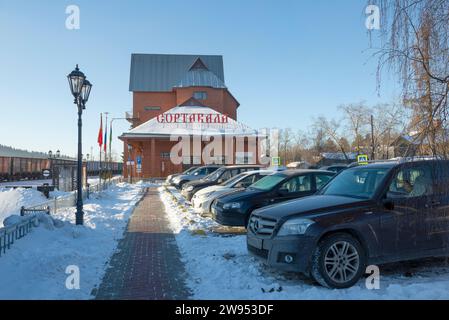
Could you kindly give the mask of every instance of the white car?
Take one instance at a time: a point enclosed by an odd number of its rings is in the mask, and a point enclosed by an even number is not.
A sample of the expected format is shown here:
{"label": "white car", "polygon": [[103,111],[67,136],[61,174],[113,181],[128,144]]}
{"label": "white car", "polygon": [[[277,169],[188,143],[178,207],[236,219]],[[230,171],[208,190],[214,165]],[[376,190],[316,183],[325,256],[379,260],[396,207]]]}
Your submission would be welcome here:
{"label": "white car", "polygon": [[191,203],[193,207],[197,212],[202,213],[209,213],[212,202],[218,197],[222,195],[230,193],[239,191],[246,188],[265,176],[275,173],[275,171],[267,170],[258,170],[252,171],[244,172],[230,179],[219,185],[211,186],[203,189],[195,193],[192,198]]}

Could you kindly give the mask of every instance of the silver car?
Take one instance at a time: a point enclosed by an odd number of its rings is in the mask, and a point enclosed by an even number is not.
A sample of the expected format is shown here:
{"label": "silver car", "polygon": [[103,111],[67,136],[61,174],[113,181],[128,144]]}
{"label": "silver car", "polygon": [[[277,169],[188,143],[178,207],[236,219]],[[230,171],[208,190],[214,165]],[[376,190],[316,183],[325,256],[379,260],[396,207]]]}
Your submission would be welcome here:
{"label": "silver car", "polygon": [[204,213],[209,213],[210,211],[212,202],[218,197],[222,195],[234,192],[237,192],[249,186],[265,176],[270,175],[276,172],[271,170],[257,170],[255,171],[250,171],[244,172],[230,179],[219,185],[216,185],[205,188],[195,193],[192,198],[191,203],[193,207],[197,212]]}
{"label": "silver car", "polygon": [[187,174],[182,174],[172,179],[172,185],[179,189],[182,189],[182,186],[187,182],[198,180],[212,173],[221,167],[218,165],[209,165],[207,166],[203,166],[199,167]]}
{"label": "silver car", "polygon": [[197,166],[193,166],[181,173],[174,174],[167,176],[166,181],[167,184],[172,185],[173,185],[173,179],[181,175],[186,175],[191,173],[199,167]]}

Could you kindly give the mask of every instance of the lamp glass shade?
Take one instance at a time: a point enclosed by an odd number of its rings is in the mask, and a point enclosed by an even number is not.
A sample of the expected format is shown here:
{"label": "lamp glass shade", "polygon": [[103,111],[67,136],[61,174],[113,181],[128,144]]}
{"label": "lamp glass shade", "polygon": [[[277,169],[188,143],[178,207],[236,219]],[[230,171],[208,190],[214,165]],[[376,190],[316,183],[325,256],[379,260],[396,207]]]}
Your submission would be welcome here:
{"label": "lamp glass shade", "polygon": [[76,99],[81,93],[84,82],[86,78],[84,74],[79,70],[78,65],[77,65],[75,69],[67,76],[69,83],[70,89],[72,94]]}
{"label": "lamp glass shade", "polygon": [[81,98],[83,102],[84,103],[86,103],[88,101],[92,86],[92,85],[89,81],[85,79],[81,90]]}

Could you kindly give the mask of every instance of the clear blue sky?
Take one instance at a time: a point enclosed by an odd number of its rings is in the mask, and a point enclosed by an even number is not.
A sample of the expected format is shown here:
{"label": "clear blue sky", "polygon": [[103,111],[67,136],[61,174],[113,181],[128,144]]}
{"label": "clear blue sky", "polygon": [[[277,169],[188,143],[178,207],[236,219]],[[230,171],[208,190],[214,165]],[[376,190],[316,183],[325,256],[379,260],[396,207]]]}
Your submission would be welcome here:
{"label": "clear blue sky", "polygon": [[[322,114],[338,117],[337,105],[365,100],[369,104],[392,101],[397,96],[391,79],[381,88],[380,97],[376,91],[376,60],[371,58],[369,38],[364,24],[366,0],[275,1],[251,0],[147,0],[143,1],[57,0],[26,1],[20,0],[0,0],[0,104],[1,110],[0,143],[38,151],[60,150],[65,154],[76,155],[76,110],[67,83],[66,76],[77,62],[94,85],[89,103],[84,114],[84,153],[90,153],[90,147],[96,145],[100,111],[108,111],[115,117],[121,117],[132,105],[132,97],[128,90],[131,53],[219,54],[224,56],[226,84],[241,104],[237,119],[254,128],[271,127],[288,127],[306,130],[312,118]],[[81,11],[81,30],[66,30],[66,5],[77,4]],[[129,128],[127,122],[116,122],[114,137]],[[112,147],[121,153],[121,142],[115,138]]]}

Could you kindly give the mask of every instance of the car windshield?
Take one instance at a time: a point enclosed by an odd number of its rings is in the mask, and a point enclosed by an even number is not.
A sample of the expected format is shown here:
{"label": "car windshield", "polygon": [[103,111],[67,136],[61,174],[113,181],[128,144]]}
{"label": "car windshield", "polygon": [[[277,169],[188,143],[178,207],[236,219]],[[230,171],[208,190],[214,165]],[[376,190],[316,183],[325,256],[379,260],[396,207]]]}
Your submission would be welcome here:
{"label": "car windshield", "polygon": [[199,168],[197,167],[192,167],[188,169],[183,172],[183,174],[188,174],[192,173],[197,169]]}
{"label": "car windshield", "polygon": [[225,168],[220,168],[218,169],[212,173],[208,175],[204,178],[204,180],[211,181],[215,181],[219,179],[219,178],[225,170]]}
{"label": "car windshield", "polygon": [[358,167],[357,168],[345,170],[339,174],[326,186],[320,191],[320,194],[325,195],[329,195],[344,196],[363,199],[371,199],[374,195],[378,187],[386,176],[390,168],[380,168]]}
{"label": "car windshield", "polygon": [[274,175],[267,176],[259,180],[250,186],[248,187],[250,188],[259,190],[268,191],[272,189],[282,181],[285,179],[285,175],[274,174]]}
{"label": "car windshield", "polygon": [[238,181],[247,176],[247,174],[243,173],[241,173],[229,179],[221,184],[222,185],[228,187],[234,187],[232,186],[238,182]]}

